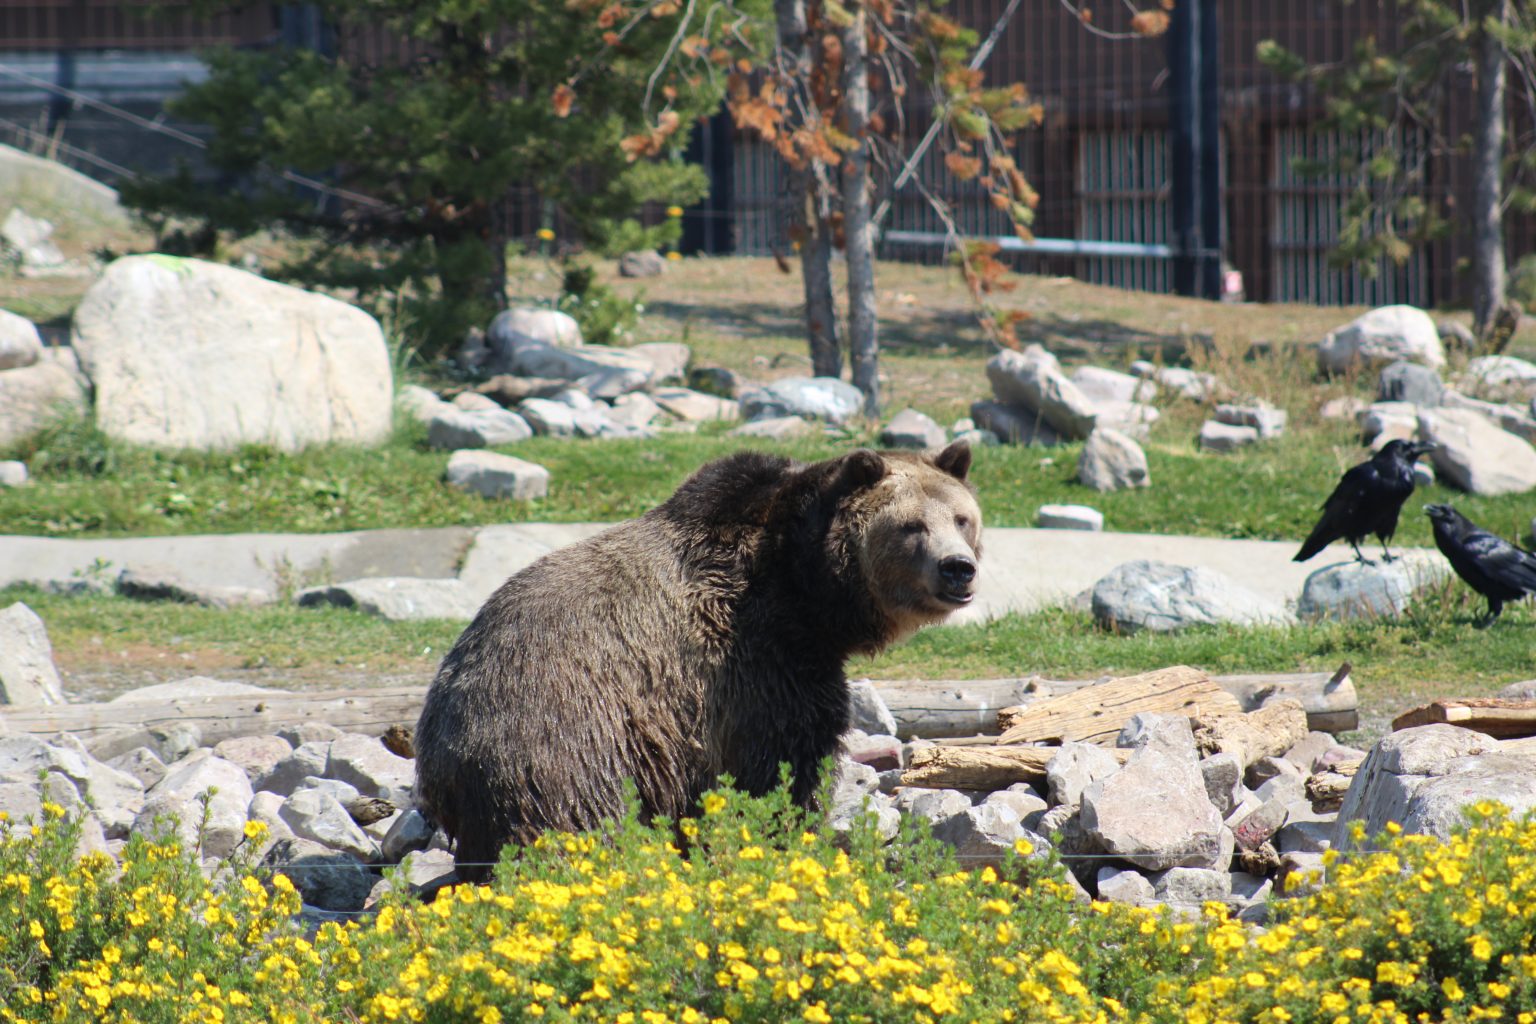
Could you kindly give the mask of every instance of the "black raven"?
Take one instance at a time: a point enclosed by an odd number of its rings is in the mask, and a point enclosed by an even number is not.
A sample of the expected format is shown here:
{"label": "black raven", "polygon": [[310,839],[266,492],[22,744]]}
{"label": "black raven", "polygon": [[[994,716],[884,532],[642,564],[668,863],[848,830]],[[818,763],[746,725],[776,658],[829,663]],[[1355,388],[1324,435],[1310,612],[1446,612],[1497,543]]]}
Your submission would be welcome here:
{"label": "black raven", "polygon": [[1386,546],[1395,532],[1401,507],[1414,490],[1413,460],[1437,447],[1431,443],[1416,443],[1404,440],[1391,440],[1369,460],[1346,471],[1335,489],[1323,505],[1323,514],[1293,561],[1307,561],[1333,541],[1346,538],[1354,548],[1357,560],[1365,564],[1375,564],[1361,553],[1357,544],[1369,534],[1375,534],[1382,544],[1384,562],[1394,560]]}
{"label": "black raven", "polygon": [[1424,507],[1430,517],[1437,547],[1447,557],[1458,576],[1489,601],[1488,616],[1478,624],[1479,628],[1491,625],[1501,613],[1504,602],[1517,600],[1536,590],[1536,556],[1477,526],[1448,504],[1431,504]]}

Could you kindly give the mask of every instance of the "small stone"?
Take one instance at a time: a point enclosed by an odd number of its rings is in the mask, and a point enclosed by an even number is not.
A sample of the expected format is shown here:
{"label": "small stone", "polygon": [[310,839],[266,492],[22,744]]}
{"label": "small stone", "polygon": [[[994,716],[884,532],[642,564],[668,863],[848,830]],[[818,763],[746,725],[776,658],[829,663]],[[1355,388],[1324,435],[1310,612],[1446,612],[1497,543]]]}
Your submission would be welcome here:
{"label": "small stone", "polygon": [[0,488],[13,488],[25,486],[28,482],[28,471],[26,463],[13,460],[0,460]]}
{"label": "small stone", "polygon": [[1117,738],[1117,747],[1137,750],[1152,749],[1174,758],[1196,762],[1199,757],[1190,721],[1187,715],[1140,712],[1130,718]]}
{"label": "small stone", "polygon": [[1150,879],[1158,902],[1198,911],[1207,902],[1223,902],[1231,895],[1231,878],[1224,865],[1219,869],[1176,867],[1154,873]]}
{"label": "small stone", "polygon": [[1083,790],[1096,781],[1106,778],[1120,770],[1121,762],[1106,749],[1093,744],[1070,741],[1062,744],[1058,752],[1046,764],[1045,769],[1051,805],[1079,804]]}
{"label": "small stone", "polygon": [[547,496],[550,478],[550,472],[543,466],[508,455],[492,452],[469,450],[459,450],[450,457],[446,473],[447,484],[459,490],[476,493],[491,499],[531,500]]}
{"label": "small stone", "polygon": [[381,855],[385,862],[399,862],[407,853],[426,849],[435,831],[433,825],[416,809],[410,808],[403,811],[393,823],[381,843]]}
{"label": "small stone", "polygon": [[1104,518],[1102,513],[1088,506],[1078,505],[1049,504],[1040,506],[1037,512],[1036,527],[1043,529],[1065,529],[1097,532],[1103,530]]}
{"label": "small stone", "polygon": [[166,775],[169,769],[157,754],[148,747],[140,746],[108,760],[106,764],[138,779],[146,790],[152,787]]}
{"label": "small stone", "polygon": [[618,260],[618,272],[621,277],[630,278],[647,278],[661,275],[666,270],[666,261],[656,250],[643,250],[624,253]]}
{"label": "small stone", "polygon": [[882,446],[893,448],[934,449],[943,447],[947,437],[942,427],[924,413],[909,408],[897,413],[882,430],[879,439]]}
{"label": "small stone", "polygon": [[1118,431],[1099,425],[1085,443],[1077,465],[1077,479],[1081,484],[1102,492],[1150,486],[1150,476],[1145,452],[1133,439]]}
{"label": "small stone", "polygon": [[1099,869],[1097,879],[1097,892],[1100,899],[1108,902],[1142,906],[1156,902],[1156,893],[1152,883],[1141,873],[1133,869],[1106,866]]}
{"label": "small stone", "polygon": [[1250,426],[1236,426],[1222,423],[1215,420],[1208,420],[1202,426],[1198,436],[1198,445],[1203,450],[1221,453],[1231,452],[1243,447],[1257,443],[1260,436],[1257,428]]}
{"label": "small stone", "polygon": [[222,741],[213,747],[214,755],[241,766],[253,783],[265,776],[281,761],[292,753],[293,748],[287,741],[275,735],[236,736]]}
{"label": "small stone", "polygon": [[616,397],[608,414],[615,423],[632,428],[643,428],[649,426],[661,413],[661,407],[649,396],[642,392],[634,392]]}
{"label": "small stone", "polygon": [[850,727],[862,730],[866,733],[896,735],[898,726],[895,719],[882,697],[868,679],[850,680],[848,685],[850,718]]}
{"label": "small stone", "polygon": [[514,443],[531,437],[537,428],[517,413],[504,408],[486,409],[467,411],[449,407],[433,416],[428,426],[428,445],[437,450],[452,450],[490,447]]}
{"label": "small stone", "polygon": [[58,674],[53,662],[52,650],[44,623],[27,605],[19,601],[0,611],[0,704],[22,707],[64,704],[65,698]]}
{"label": "small stone", "polygon": [[971,801],[959,791],[948,789],[938,790],[918,788],[906,788],[899,791],[895,797],[898,809],[903,813],[923,818],[934,824],[942,823],[955,816],[967,812],[972,806]]}
{"label": "small stone", "polygon": [[652,392],[652,396],[661,409],[670,415],[684,422],[709,422],[735,420],[739,415],[738,402],[682,387],[657,387]]}
{"label": "small stone", "polygon": [[1265,402],[1255,402],[1247,405],[1225,404],[1216,406],[1215,417],[1217,422],[1233,426],[1247,426],[1257,430],[1259,439],[1267,439],[1282,435],[1288,422],[1288,413]]}
{"label": "small stone", "polygon": [[1440,404],[1445,390],[1444,384],[1436,370],[1427,366],[1400,360],[1384,367],[1379,375],[1377,385],[1377,396],[1380,401],[1408,403],[1417,406],[1433,407]]}

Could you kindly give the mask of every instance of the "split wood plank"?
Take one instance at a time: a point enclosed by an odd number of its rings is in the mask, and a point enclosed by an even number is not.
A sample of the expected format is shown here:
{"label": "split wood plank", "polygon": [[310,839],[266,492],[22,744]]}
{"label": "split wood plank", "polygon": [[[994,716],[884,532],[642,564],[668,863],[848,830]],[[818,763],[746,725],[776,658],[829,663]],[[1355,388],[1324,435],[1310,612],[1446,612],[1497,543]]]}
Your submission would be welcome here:
{"label": "split wood plank", "polygon": [[1502,739],[1536,736],[1536,699],[1466,698],[1441,700],[1408,710],[1395,718],[1392,725],[1394,731],[1430,724],[1449,724],[1466,728]]}
{"label": "split wood plank", "polygon": [[1003,730],[998,745],[1045,742],[1058,743],[1077,741],[1112,747],[1122,729],[1136,713],[1173,713],[1210,718],[1225,715],[1240,715],[1244,711],[1238,699],[1213,682],[1205,672],[1186,666],[1176,666],[1111,681],[1000,712],[998,721]]}
{"label": "split wood plank", "polygon": [[[911,766],[901,775],[901,785],[929,788],[948,788],[970,790],[999,790],[1018,782],[1039,783],[1044,781],[1046,764],[1060,752],[1060,748],[1047,746],[934,746],[914,750]],[[1111,753],[1123,764],[1133,751],[1113,748]]]}

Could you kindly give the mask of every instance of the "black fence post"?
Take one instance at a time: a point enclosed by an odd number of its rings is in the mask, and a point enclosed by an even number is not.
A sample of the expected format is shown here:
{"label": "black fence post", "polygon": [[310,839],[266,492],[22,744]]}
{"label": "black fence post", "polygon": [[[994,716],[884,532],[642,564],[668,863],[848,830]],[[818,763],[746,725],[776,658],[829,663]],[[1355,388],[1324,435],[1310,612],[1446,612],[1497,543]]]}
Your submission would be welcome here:
{"label": "black fence post", "polygon": [[1219,41],[1215,0],[1181,0],[1174,6],[1168,36],[1168,58],[1170,74],[1170,147],[1173,272],[1174,289],[1179,294],[1215,299],[1221,296],[1222,199],[1221,195]]}

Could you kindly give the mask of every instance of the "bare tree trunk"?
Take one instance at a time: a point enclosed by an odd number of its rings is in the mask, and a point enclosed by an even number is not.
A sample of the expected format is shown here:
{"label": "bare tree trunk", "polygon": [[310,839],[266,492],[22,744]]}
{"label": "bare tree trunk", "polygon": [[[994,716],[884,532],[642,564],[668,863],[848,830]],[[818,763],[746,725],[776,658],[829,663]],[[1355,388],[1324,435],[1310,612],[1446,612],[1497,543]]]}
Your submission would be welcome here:
{"label": "bare tree trunk", "polygon": [[[1478,27],[1476,79],[1477,83],[1473,145],[1474,180],[1473,185],[1473,298],[1474,332],[1480,340],[1485,339],[1505,298],[1506,270],[1502,224],[1501,166],[1505,147],[1505,92],[1507,57],[1502,41],[1486,29],[1486,22]],[[1509,0],[1494,0],[1486,18],[1501,25],[1508,22]]]}
{"label": "bare tree trunk", "polygon": [[[805,323],[810,356],[816,376],[841,376],[841,354],[831,272],[831,201],[822,187],[828,175],[824,163],[812,160],[808,167],[791,170],[788,196],[790,223],[799,228],[799,247],[805,303]],[[774,0],[781,60],[794,66],[796,80],[808,83],[819,45],[808,38],[805,0]]]}
{"label": "bare tree trunk", "polygon": [[853,384],[864,393],[866,415],[879,415],[878,338],[875,299],[874,253],[874,227],[871,217],[871,189],[868,132],[870,105],[866,33],[869,14],[861,4],[851,25],[843,33],[843,107],[846,117],[846,133],[859,143],[844,159],[842,169],[844,223],[849,312],[848,340]]}

